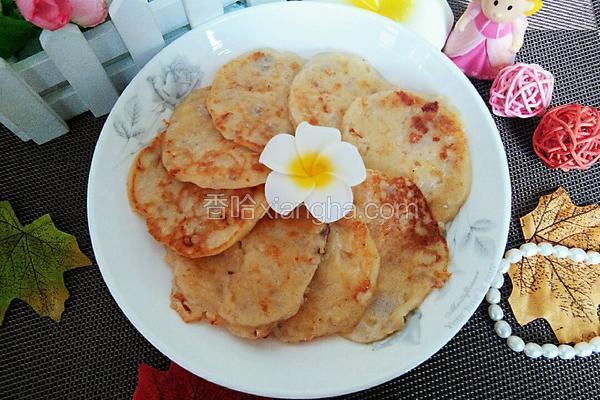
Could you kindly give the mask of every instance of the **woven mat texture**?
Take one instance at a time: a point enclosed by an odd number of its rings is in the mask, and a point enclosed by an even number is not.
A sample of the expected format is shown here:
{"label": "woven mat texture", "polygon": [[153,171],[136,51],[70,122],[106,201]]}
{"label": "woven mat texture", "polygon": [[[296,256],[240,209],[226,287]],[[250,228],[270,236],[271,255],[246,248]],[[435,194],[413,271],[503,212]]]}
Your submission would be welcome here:
{"label": "woven mat texture", "polygon": [[[135,387],[138,364],[143,362],[165,370],[170,362],[146,341],[127,320],[111,297],[98,269],[94,266],[65,273],[65,281],[71,295],[61,322],[57,324],[46,318],[40,318],[26,305],[19,301],[13,302],[0,329],[0,399],[130,399]],[[515,354],[495,335],[483,303],[454,339],[428,361],[404,376],[375,388],[339,398],[349,399],[600,399],[600,356],[570,361],[531,361],[521,354]],[[21,221],[26,224],[45,213],[50,213],[58,227],[75,235],[86,254],[93,255],[89,237],[86,215],[87,178],[95,144],[105,119],[87,113],[70,121],[71,132],[42,146],[22,142],[0,124],[0,199],[10,201]],[[533,17],[524,48],[519,55],[520,60],[540,63],[555,74],[558,83],[553,105],[579,102],[600,107],[600,0],[547,0],[544,11]],[[517,218],[534,209],[539,197],[563,184],[578,205],[600,202],[600,164],[585,172],[553,172],[542,165],[531,149],[531,135],[539,120],[496,119],[508,155],[513,193],[513,213],[508,246],[519,245],[522,240]],[[524,339],[545,342],[554,340],[548,325],[542,320],[516,330]],[[458,17],[464,11],[467,0],[450,0],[453,10]],[[490,83],[473,82],[486,100]],[[507,298],[510,288],[507,284],[502,297]],[[507,321],[517,326],[510,314]]]}

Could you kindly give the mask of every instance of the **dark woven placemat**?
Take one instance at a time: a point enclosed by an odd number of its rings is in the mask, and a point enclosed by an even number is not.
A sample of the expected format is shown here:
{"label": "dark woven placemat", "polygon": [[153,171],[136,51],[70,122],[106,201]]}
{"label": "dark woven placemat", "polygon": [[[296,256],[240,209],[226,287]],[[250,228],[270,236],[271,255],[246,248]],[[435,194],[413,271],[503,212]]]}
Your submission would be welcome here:
{"label": "dark woven placemat", "polygon": [[[60,324],[40,318],[26,305],[18,301],[12,304],[0,329],[0,399],[129,399],[135,387],[137,368],[142,361],[164,370],[170,362],[142,338],[122,314],[109,294],[96,266],[67,273],[65,280],[71,296]],[[600,356],[570,361],[533,361],[512,352],[495,335],[483,304],[456,337],[427,362],[404,376],[376,388],[344,397],[348,399],[535,399],[600,399]],[[86,215],[87,177],[95,143],[105,118],[96,119],[88,113],[70,121],[71,133],[42,146],[22,142],[0,125],[0,199],[10,200],[21,221],[27,224],[44,213],[50,213],[59,228],[76,235],[85,254],[93,255],[89,239]],[[600,21],[600,2],[547,0],[546,17],[558,19],[561,30],[546,30],[552,26],[539,15],[527,37],[520,59],[543,64],[557,76],[558,84],[553,105],[576,102],[600,106],[600,35],[591,19]],[[509,161],[513,192],[513,217],[508,245],[517,245],[522,241],[517,217],[533,210],[539,196],[550,192],[560,185],[565,186],[577,204],[600,202],[600,164],[588,172],[551,172],[538,161],[531,148],[531,134],[538,121],[497,119]],[[516,330],[527,340],[552,341],[551,330],[541,321]],[[465,1],[450,1],[457,16],[464,10]],[[479,91],[486,99],[490,84],[475,82]],[[585,10],[585,21],[581,22],[581,10]],[[507,286],[504,290],[505,299],[509,290]]]}

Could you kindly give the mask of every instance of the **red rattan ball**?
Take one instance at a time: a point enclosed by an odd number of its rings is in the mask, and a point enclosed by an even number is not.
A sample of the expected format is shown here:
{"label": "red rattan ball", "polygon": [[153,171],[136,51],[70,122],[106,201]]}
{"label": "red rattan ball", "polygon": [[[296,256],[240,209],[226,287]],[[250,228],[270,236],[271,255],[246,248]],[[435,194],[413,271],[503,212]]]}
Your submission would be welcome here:
{"label": "red rattan ball", "polygon": [[564,171],[577,170],[584,170],[589,168],[600,159],[600,112],[597,108],[576,104],[572,104],[555,108],[546,113],[542,119],[533,136],[533,146],[536,153],[546,165],[554,169],[560,169]]}

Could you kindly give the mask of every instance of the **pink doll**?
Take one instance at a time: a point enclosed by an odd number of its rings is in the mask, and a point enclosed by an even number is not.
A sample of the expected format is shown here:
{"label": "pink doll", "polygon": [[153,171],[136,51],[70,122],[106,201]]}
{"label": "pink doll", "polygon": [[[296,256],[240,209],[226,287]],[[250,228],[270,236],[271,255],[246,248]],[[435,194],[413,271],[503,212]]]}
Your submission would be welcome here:
{"label": "pink doll", "polygon": [[494,79],[500,70],[506,66],[514,64],[516,53],[522,48],[527,22],[527,17],[540,10],[542,6],[542,0],[473,0],[457,23],[446,44],[444,51],[467,76],[480,79],[489,80]]}

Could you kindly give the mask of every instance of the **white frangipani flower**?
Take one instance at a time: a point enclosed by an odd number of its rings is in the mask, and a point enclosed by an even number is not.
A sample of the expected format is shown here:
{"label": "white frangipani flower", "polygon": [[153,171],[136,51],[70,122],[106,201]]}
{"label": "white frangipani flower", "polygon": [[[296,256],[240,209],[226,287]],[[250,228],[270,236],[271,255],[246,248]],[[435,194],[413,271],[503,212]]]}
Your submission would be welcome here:
{"label": "white frangipani flower", "polygon": [[295,135],[281,134],[275,136],[266,145],[260,157],[260,162],[272,170],[266,181],[265,192],[268,203],[275,212],[284,215],[290,214],[297,206],[304,203],[311,214],[320,222],[329,223],[339,220],[352,210],[353,194],[351,188],[363,182],[366,178],[366,167],[356,147],[349,143],[342,142],[339,130],[334,128],[315,126],[303,121],[297,128]]}

